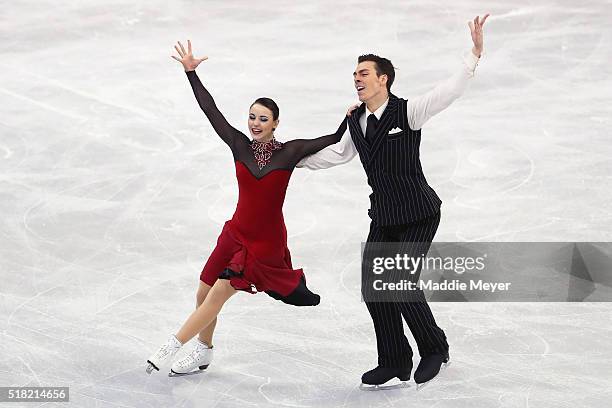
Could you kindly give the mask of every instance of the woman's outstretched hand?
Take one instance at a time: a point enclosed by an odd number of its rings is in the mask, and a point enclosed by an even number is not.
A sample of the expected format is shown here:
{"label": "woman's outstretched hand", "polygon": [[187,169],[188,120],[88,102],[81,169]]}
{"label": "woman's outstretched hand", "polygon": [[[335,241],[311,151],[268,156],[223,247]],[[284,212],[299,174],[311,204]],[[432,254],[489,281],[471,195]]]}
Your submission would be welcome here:
{"label": "woman's outstretched hand", "polygon": [[179,58],[173,55],[171,57],[176,60],[180,62],[183,66],[186,72],[195,70],[200,63],[209,58],[206,56],[199,58],[194,58],[192,52],[192,48],[190,40],[187,40],[188,46],[187,52],[184,48],[180,41],[177,40],[178,46],[175,45],[174,47],[178,53],[181,58]]}
{"label": "woman's outstretched hand", "polygon": [[356,105],[352,105],[348,110],[346,116],[351,116],[352,112],[356,109],[359,108],[360,104],[354,104]]}

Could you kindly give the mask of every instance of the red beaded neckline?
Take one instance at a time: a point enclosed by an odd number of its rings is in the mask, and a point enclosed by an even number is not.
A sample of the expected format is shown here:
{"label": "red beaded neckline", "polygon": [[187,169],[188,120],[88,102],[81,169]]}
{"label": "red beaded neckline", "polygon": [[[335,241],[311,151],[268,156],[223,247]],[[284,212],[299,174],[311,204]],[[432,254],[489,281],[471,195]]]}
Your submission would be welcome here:
{"label": "red beaded neckline", "polygon": [[253,140],[251,146],[254,152],[255,159],[257,163],[260,170],[267,165],[270,161],[274,150],[278,150],[282,148],[283,143],[279,142],[273,137],[270,141],[264,142],[260,142],[256,140]]}

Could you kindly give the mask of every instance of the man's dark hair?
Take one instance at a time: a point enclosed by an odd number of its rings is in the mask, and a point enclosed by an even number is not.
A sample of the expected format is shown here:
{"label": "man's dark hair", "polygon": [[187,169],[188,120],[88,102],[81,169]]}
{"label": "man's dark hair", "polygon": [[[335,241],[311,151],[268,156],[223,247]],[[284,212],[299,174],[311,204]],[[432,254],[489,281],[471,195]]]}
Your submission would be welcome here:
{"label": "man's dark hair", "polygon": [[384,74],[388,77],[386,85],[389,93],[391,91],[391,87],[394,81],[395,75],[395,70],[393,65],[389,59],[381,57],[377,55],[371,54],[366,54],[358,57],[358,64],[367,61],[371,61],[375,63],[375,67],[378,78],[379,77]]}
{"label": "man's dark hair", "polygon": [[265,97],[261,97],[254,101],[251,107],[256,104],[262,105],[272,111],[273,116],[273,120],[277,120],[279,116],[279,108],[275,102],[270,98]]}

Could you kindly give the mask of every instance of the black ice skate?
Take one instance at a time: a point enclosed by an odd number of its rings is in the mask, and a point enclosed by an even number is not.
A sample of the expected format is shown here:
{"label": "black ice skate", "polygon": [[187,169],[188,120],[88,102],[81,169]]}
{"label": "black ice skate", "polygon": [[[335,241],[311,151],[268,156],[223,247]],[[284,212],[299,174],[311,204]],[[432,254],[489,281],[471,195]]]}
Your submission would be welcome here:
{"label": "black ice skate", "polygon": [[[412,365],[408,366],[410,367],[400,368],[376,367],[376,368],[367,372],[362,375],[362,383],[359,388],[364,391],[376,391],[390,389],[409,387],[410,374],[412,369]],[[392,384],[388,384],[388,382],[396,378],[400,379],[400,383]]]}
{"label": "black ice skate", "polygon": [[437,376],[441,369],[447,368],[450,364],[450,360],[448,352],[444,354],[435,353],[427,355],[421,358],[421,360],[414,374],[414,379],[417,384],[417,391],[421,389],[433,379]]}

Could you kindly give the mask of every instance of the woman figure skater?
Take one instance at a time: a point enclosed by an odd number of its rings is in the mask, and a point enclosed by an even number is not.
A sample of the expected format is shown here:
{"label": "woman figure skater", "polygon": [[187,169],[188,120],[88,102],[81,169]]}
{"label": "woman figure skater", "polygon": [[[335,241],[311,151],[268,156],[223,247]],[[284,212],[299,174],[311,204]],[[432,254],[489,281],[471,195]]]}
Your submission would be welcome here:
{"label": "woman figure skater", "polygon": [[297,306],[316,306],[321,298],[308,289],[302,269],[293,269],[287,243],[287,235],[282,212],[282,208],[288,183],[293,169],[302,158],[340,140],[348,125],[346,116],[337,131],[333,134],[311,139],[297,139],[282,144],[274,138],[274,132],[279,123],[279,110],[275,102],[268,98],[258,98],[249,109],[248,126],[252,140],[229,124],[217,107],[212,97],[200,81],[195,71],[196,67],[208,57],[194,58],[189,39],[187,52],[179,41],[175,48],[180,57],[171,56],[182,64],[199,105],[222,140],[230,147],[234,159],[239,190],[238,203],[232,219],[226,222],[218,239],[217,244],[201,272],[199,288],[196,297],[197,307],[177,333],[169,338],[148,360],[147,374],[157,370],[172,358],[183,344],[199,334],[194,351],[172,365],[170,376],[196,373],[207,368],[212,359],[212,338],[217,316],[226,301],[239,290],[253,293],[264,291],[275,299]]}

